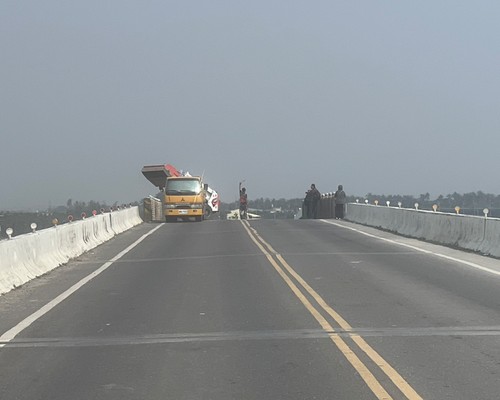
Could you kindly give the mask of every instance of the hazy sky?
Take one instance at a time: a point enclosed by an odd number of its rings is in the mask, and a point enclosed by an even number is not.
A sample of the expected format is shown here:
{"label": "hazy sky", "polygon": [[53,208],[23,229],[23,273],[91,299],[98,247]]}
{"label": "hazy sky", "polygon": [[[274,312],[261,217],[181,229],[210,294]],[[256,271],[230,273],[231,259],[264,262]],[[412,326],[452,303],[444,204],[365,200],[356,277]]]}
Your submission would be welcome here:
{"label": "hazy sky", "polygon": [[197,175],[204,172],[207,182],[220,192],[223,202],[236,200],[238,181],[244,179],[250,197],[290,198],[301,197],[313,181],[322,192],[332,191],[341,183],[348,194],[442,194],[478,191],[500,194],[500,1],[490,1],[234,1],[131,1],[125,0],[45,1],[1,0],[0,9],[0,209],[44,208],[66,203],[67,199],[130,202],[157,192],[140,172],[143,165],[168,163]]}

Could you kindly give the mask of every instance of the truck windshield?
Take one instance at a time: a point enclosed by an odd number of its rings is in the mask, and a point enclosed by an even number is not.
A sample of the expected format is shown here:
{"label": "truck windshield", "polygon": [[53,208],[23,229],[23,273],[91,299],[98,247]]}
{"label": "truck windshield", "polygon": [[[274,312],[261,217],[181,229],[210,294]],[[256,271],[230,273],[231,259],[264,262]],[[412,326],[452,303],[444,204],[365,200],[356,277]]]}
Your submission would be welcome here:
{"label": "truck windshield", "polygon": [[201,190],[201,186],[199,180],[193,179],[169,179],[166,184],[165,193],[168,195],[182,194],[185,195],[195,195],[199,194]]}

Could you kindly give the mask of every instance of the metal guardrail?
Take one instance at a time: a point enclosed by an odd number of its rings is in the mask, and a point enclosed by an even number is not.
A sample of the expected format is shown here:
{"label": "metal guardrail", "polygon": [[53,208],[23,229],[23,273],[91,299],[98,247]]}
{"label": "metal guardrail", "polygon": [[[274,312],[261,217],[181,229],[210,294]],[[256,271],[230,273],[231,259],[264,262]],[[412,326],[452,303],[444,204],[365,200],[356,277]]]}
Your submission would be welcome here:
{"label": "metal guardrail", "polygon": [[[322,194],[317,206],[316,218],[327,219],[331,218],[335,218],[335,201],[333,193],[326,193]],[[313,207],[304,201],[302,207],[302,211],[301,218],[305,219],[314,218],[312,214],[312,210],[309,210],[309,207]]]}

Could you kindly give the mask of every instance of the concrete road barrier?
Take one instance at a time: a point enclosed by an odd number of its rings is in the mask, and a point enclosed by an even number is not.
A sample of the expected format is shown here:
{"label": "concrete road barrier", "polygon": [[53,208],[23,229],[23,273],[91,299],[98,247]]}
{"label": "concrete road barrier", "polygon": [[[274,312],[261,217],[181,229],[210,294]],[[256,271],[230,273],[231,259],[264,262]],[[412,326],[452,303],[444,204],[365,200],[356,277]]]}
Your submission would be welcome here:
{"label": "concrete road barrier", "polygon": [[478,252],[495,257],[500,257],[500,219],[420,210],[352,203],[347,206],[346,220],[386,230],[406,236]]}
{"label": "concrete road barrier", "polygon": [[5,293],[36,277],[40,276],[101,244],[119,234],[141,223],[138,207],[132,207],[118,211],[94,216],[87,219],[73,222],[36,232],[15,237],[0,242],[0,294]]}

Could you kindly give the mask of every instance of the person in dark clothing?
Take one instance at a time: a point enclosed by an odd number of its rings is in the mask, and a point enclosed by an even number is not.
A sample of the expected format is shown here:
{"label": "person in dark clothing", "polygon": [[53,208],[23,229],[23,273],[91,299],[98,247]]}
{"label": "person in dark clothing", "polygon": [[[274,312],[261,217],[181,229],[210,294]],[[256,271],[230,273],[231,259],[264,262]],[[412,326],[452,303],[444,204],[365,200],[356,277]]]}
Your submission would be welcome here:
{"label": "person in dark clothing", "polygon": [[240,197],[239,204],[240,218],[242,219],[246,219],[247,217],[247,202],[248,204],[246,189],[245,187],[242,187],[242,182],[240,182],[239,185],[239,189]]}
{"label": "person in dark clothing", "polygon": [[334,195],[335,205],[335,218],[338,219],[344,219],[344,215],[346,200],[346,195],[343,189],[343,185],[338,185],[338,189],[335,193]]}
{"label": "person in dark clothing", "polygon": [[309,190],[304,193],[306,194],[305,196],[303,204],[303,218],[309,219],[310,217],[311,219],[311,199],[312,201],[311,195],[311,191]]}
{"label": "person in dark clothing", "polygon": [[311,218],[317,219],[318,207],[318,206],[321,196],[320,191],[316,188],[315,184],[311,184],[310,194],[311,198]]}

